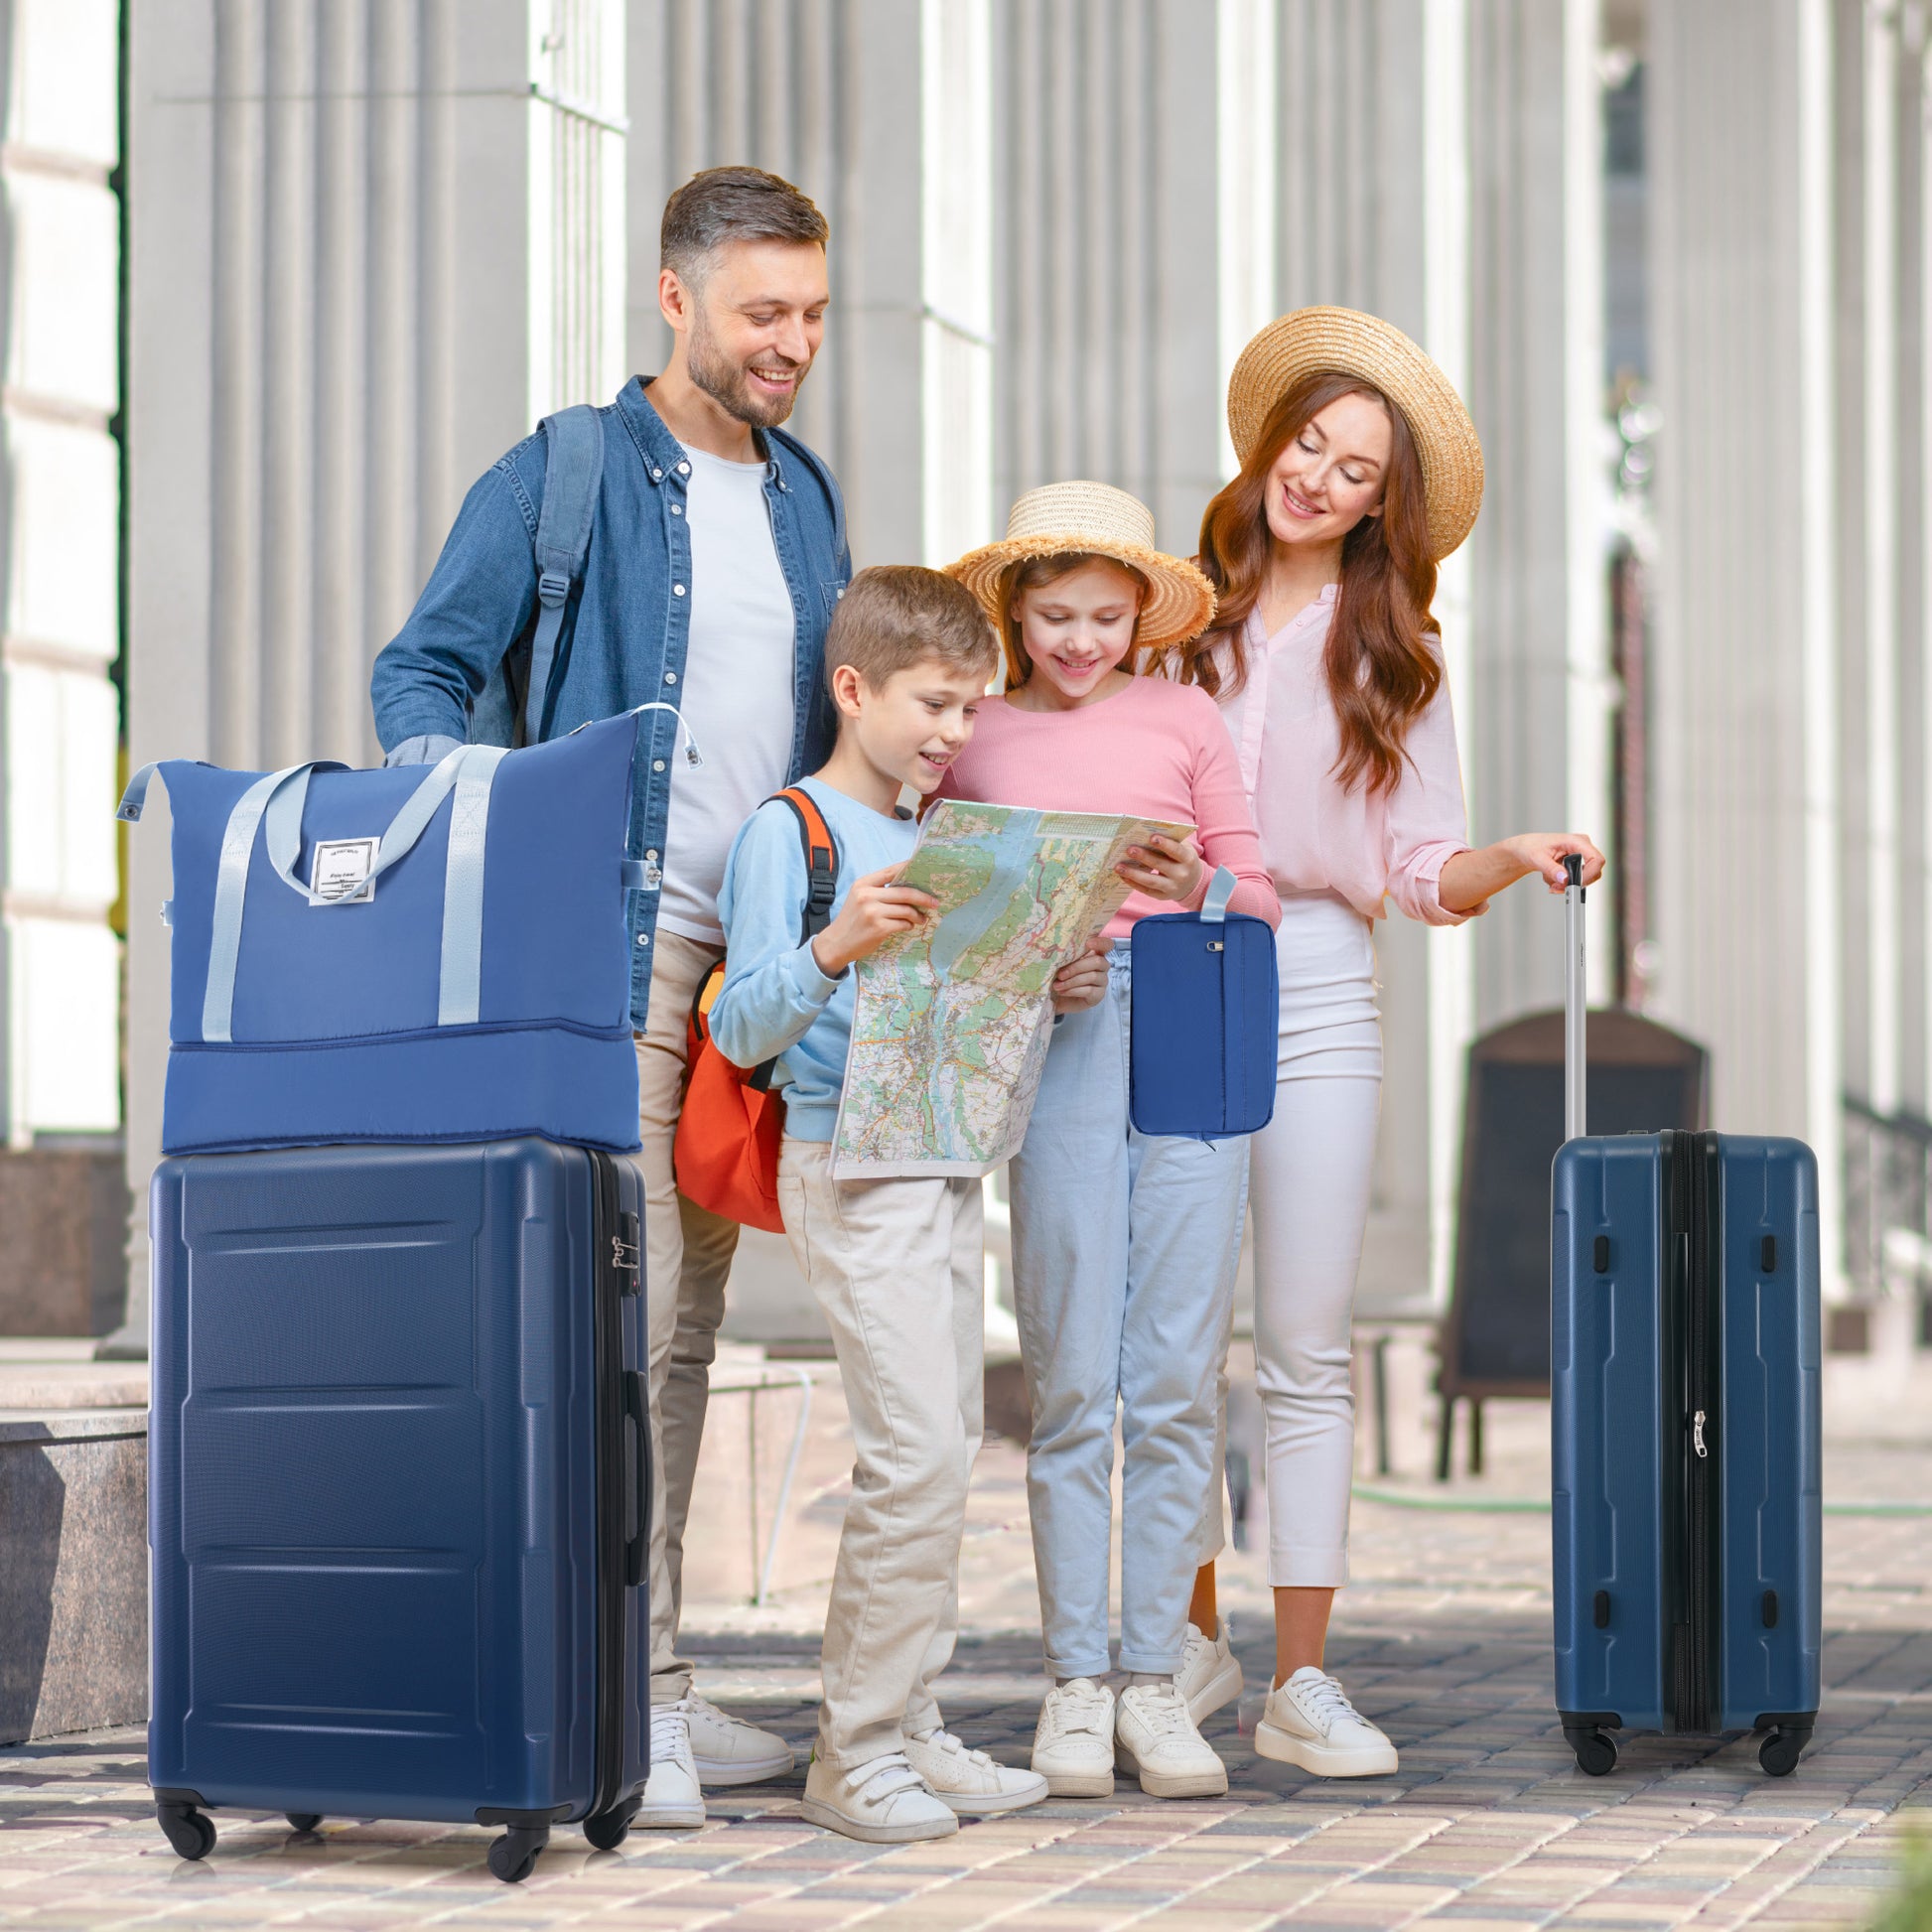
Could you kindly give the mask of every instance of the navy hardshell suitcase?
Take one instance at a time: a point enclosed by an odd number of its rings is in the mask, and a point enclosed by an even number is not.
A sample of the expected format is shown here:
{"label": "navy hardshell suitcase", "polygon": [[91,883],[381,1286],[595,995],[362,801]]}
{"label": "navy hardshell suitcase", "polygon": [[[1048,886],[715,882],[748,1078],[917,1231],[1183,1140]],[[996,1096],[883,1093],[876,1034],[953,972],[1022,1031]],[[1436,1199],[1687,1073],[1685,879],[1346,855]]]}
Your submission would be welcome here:
{"label": "navy hardshell suitcase", "polygon": [[1761,1734],[1759,1761],[1771,1775],[1789,1774],[1813,1729],[1820,1697],[1821,1603],[1820,1256],[1816,1158],[1797,1140],[1680,1132],[1586,1138],[1584,1108],[1583,893],[1573,865],[1568,901],[1567,1139],[1553,1165],[1553,1531],[1556,1696],[1565,1734],[1585,1772],[1601,1775],[1615,1765],[1615,1729]]}
{"label": "navy hardshell suitcase", "polygon": [[507,1828],[488,1855],[499,1879],[525,1877],[555,1822],[575,1821],[599,1848],[623,1838],[648,1771],[647,1511],[650,1490],[640,1245],[642,1182],[629,1160],[533,1138],[461,1146],[336,1147],[164,1160],[150,1194],[155,1286],[151,1415],[152,1693],[150,1774],[162,1828],[184,1858],[210,1850],[214,1807],[280,1810],[301,1830],[326,1816],[461,1822]]}

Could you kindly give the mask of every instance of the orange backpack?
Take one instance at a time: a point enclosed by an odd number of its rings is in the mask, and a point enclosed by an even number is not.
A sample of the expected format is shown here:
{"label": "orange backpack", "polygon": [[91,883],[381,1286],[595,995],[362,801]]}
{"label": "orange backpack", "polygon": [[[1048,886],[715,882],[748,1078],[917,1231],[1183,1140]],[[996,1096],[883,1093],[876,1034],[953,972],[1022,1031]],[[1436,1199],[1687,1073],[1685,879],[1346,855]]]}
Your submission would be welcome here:
{"label": "orange backpack", "polygon": [[[768,1088],[776,1058],[747,1070],[727,1060],[711,1038],[708,1016],[724,981],[725,963],[720,961],[702,981],[691,1005],[687,1026],[689,1080],[674,1139],[674,1165],[678,1188],[688,1199],[724,1217],[771,1232],[783,1232],[775,1186],[783,1113],[782,1097]],[[796,816],[808,874],[808,896],[801,921],[801,943],[806,943],[829,925],[838,873],[837,845],[817,805],[802,788],[790,787],[776,795]]]}

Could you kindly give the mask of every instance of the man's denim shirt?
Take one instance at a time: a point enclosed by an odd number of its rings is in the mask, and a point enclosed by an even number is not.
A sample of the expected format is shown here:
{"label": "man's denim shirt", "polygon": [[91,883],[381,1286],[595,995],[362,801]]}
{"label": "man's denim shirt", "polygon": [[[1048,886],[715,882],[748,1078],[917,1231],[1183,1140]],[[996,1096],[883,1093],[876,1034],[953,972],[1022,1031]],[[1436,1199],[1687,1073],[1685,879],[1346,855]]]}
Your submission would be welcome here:
{"label": "man's denim shirt", "polygon": [[[546,739],[652,701],[676,704],[681,692],[690,626],[689,462],[648,399],[643,381],[635,377],[603,409],[604,468],[582,584],[572,590],[558,645]],[[543,493],[547,441],[538,432],[507,453],[470,490],[419,601],[404,625],[375,661],[370,684],[377,734],[386,751],[419,734],[468,741],[474,710],[508,648],[535,627],[537,575],[532,545]],[[836,728],[823,677],[823,636],[851,571],[841,494],[827,466],[793,437],[765,431],[766,497],[775,549],[795,609],[794,733],[785,783],[794,782],[829,756]],[[632,789],[630,854],[655,867],[666,845],[671,759],[682,754],[679,718],[661,709],[641,716]],[[659,895],[654,889],[627,894],[632,1026],[644,1027]]]}

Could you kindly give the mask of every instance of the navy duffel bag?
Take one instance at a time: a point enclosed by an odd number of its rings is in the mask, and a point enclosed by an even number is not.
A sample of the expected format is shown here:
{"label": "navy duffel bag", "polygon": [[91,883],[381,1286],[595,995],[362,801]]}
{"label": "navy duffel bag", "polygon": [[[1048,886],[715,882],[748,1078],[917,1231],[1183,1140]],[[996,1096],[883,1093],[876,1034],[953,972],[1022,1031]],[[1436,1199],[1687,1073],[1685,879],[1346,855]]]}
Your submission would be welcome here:
{"label": "navy duffel bag", "polygon": [[626,857],[636,716],[629,713],[522,751],[465,745],[436,765],[357,770],[321,760],[262,775],[179,759],[145,767],[130,782],[119,816],[138,820],[151,773],[165,776],[173,812],[172,1016],[162,1143],[168,1154],[353,1142],[483,1141],[531,1135],[624,1152],[639,1145],[624,891],[646,885],[646,868]]}

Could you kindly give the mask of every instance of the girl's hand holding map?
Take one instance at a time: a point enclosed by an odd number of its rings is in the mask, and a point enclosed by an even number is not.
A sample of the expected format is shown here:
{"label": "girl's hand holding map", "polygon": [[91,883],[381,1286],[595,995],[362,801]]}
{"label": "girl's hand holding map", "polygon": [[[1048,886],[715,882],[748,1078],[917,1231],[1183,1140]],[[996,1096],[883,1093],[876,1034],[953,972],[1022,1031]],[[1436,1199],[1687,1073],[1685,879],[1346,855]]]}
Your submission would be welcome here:
{"label": "girl's hand holding map", "polygon": [[1186,901],[1198,891],[1204,866],[1190,838],[1177,840],[1157,833],[1151,834],[1144,843],[1130,846],[1115,871],[1137,891],[1159,899]]}
{"label": "girl's hand holding map", "polygon": [[1109,945],[1104,938],[1094,937],[1086,947],[1058,970],[1051,987],[1053,1012],[1057,1015],[1082,1010],[1097,1004],[1107,985]]}
{"label": "girl's hand holding map", "polygon": [[890,937],[922,927],[940,903],[931,894],[896,884],[904,868],[903,863],[856,879],[845,902],[831,923],[811,941],[813,956],[821,971],[829,978],[839,977],[852,963],[873,953]]}

